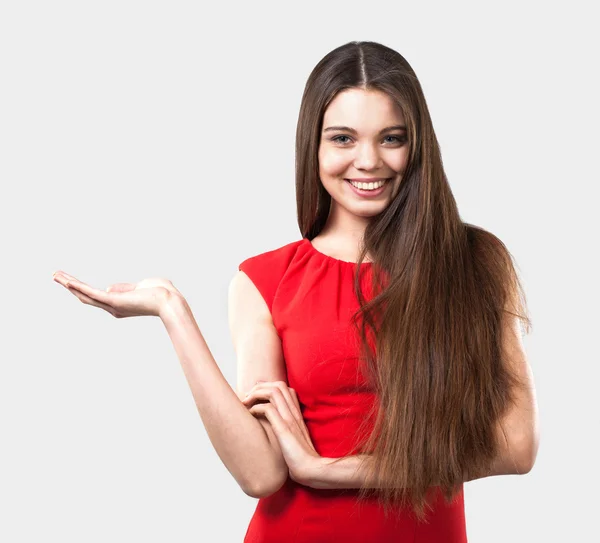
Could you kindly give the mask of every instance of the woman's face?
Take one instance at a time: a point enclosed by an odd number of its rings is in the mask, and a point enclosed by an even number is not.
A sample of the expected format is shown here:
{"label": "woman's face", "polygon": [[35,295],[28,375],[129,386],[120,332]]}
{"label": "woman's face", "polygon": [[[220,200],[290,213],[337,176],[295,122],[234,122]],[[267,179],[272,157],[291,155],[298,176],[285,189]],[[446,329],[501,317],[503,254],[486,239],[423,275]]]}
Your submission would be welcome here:
{"label": "woman's face", "polygon": [[[380,91],[352,88],[340,92],[329,105],[324,114],[318,157],[320,180],[332,199],[332,206],[338,206],[337,212],[347,212],[353,215],[366,218],[379,214],[388,206],[398,192],[407,161],[408,147],[404,125],[404,118],[401,110],[388,95]],[[373,191],[354,189],[348,180],[370,179],[386,179],[382,187]]]}

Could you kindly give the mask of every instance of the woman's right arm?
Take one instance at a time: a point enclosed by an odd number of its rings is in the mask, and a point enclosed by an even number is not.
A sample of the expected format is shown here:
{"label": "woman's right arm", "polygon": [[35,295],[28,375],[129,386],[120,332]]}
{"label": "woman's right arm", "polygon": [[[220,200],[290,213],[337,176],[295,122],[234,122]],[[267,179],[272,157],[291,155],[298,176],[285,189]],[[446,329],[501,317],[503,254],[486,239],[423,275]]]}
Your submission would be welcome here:
{"label": "woman's right arm", "polygon": [[[207,433],[220,459],[247,495],[258,498],[270,495],[281,486],[287,477],[287,468],[281,452],[277,453],[263,423],[252,415],[240,399],[244,388],[236,394],[221,372],[198,327],[190,307],[182,296],[172,294],[164,305],[160,315],[174,346]],[[268,358],[270,330],[256,308],[260,306],[248,302],[261,294],[250,290],[255,288],[241,271],[232,280],[229,290],[229,308],[234,344],[244,357],[258,355],[262,340],[262,356]],[[248,381],[242,384],[249,390],[255,384]],[[256,377],[262,379],[270,379],[271,375]],[[249,371],[247,377],[253,378]]]}

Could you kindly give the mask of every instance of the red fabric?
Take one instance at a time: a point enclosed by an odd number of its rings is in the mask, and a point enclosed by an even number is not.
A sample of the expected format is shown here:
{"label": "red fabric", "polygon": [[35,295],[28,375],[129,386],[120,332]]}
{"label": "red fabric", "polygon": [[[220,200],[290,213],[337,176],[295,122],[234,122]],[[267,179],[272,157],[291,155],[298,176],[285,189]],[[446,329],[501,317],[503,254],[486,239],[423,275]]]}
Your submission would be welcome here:
{"label": "red fabric", "polygon": [[[321,456],[336,458],[351,452],[355,432],[374,399],[373,392],[358,371],[359,338],[350,321],[350,315],[359,308],[353,285],[353,275],[357,265],[330,257],[316,250],[306,237],[279,248],[246,259],[239,266],[255,284],[270,309],[275,327],[281,339],[287,370],[288,385],[296,390],[304,419],[316,450]],[[375,500],[357,503],[358,489],[315,489],[300,485],[289,479],[274,495],[259,500],[243,543],[370,543],[418,542],[423,543],[462,543],[467,542],[462,489],[451,505],[445,505],[442,494],[433,489],[437,497],[433,512],[429,513],[427,523],[419,523],[410,509],[402,509],[390,514],[387,520]],[[363,291],[369,296],[370,262],[361,265]]]}

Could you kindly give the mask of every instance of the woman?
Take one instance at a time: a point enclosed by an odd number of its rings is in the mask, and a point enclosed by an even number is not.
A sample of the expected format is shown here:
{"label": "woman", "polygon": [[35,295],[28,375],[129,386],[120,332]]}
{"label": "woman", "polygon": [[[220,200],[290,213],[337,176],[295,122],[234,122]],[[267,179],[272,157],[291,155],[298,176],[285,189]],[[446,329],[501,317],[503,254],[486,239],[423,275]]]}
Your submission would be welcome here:
{"label": "woman", "polygon": [[174,344],[210,438],[221,459],[246,493],[259,499],[244,542],[466,542],[463,482],[492,475],[528,473],[535,460],[539,440],[535,388],[521,342],[519,320],[529,327],[523,292],[508,250],[495,235],[462,221],[443,169],[440,152],[422,90],[413,69],[399,53],[374,42],[350,42],[330,52],[319,62],[308,79],[301,104],[296,141],[296,189],[301,239],[244,260],[230,286],[230,325],[238,361],[237,397],[222,376],[181,293],[167,279],[152,279],[98,291],[61,272],[54,276],[84,302],[102,308],[117,316],[160,315]]}

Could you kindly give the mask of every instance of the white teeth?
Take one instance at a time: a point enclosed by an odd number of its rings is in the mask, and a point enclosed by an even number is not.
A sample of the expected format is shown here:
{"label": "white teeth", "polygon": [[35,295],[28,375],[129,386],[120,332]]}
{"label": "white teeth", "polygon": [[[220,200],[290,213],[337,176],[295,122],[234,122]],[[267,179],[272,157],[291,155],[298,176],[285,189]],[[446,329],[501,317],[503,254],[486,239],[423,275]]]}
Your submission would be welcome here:
{"label": "white teeth", "polygon": [[354,187],[364,190],[373,190],[379,188],[384,185],[386,181],[384,180],[382,181],[366,183],[349,181]]}

